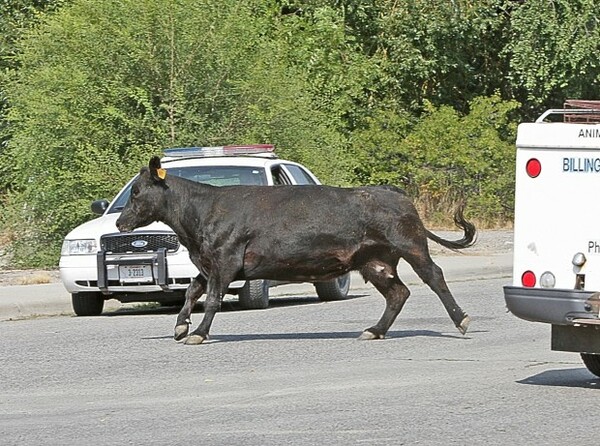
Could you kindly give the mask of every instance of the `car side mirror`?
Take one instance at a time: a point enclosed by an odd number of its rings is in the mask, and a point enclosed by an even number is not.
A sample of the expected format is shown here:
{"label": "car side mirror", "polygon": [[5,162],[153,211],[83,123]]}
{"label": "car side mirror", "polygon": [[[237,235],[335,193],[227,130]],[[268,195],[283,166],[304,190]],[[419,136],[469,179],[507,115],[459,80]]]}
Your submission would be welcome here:
{"label": "car side mirror", "polygon": [[92,202],[91,204],[91,208],[92,212],[99,215],[103,215],[104,213],[107,209],[109,205],[109,201],[105,199],[101,199],[103,200],[97,200]]}

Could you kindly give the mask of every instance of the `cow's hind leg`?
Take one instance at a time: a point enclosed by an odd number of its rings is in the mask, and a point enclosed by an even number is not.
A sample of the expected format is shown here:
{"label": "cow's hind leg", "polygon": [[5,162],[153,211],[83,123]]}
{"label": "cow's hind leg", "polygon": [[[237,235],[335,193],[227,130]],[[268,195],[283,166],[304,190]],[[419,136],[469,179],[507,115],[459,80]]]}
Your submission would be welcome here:
{"label": "cow's hind leg", "polygon": [[386,301],[386,306],[382,316],[376,325],[365,330],[359,338],[363,340],[384,339],[385,335],[399,314],[410,294],[409,290],[398,277],[395,266],[397,262],[393,262],[371,261],[360,270],[361,273],[365,280],[370,281],[384,297]]}
{"label": "cow's hind leg", "polygon": [[206,279],[199,274],[192,282],[186,291],[185,295],[186,299],[183,307],[178,315],[176,325],[174,338],[178,341],[183,339],[187,336],[191,322],[191,314],[195,305],[206,289]]}
{"label": "cow's hind leg", "polygon": [[459,331],[463,335],[467,332],[470,321],[469,317],[460,307],[455,300],[450,291],[444,278],[443,272],[439,266],[434,263],[430,256],[427,247],[417,254],[405,256],[405,260],[410,264],[418,275],[439,297],[450,317]]}

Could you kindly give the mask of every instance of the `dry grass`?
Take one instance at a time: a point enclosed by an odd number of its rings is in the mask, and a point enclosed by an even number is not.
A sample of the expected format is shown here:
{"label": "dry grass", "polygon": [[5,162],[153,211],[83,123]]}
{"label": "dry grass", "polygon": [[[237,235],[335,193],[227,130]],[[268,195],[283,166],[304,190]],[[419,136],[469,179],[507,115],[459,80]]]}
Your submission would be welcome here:
{"label": "dry grass", "polygon": [[[433,201],[420,199],[414,203],[426,227],[431,230],[453,230],[457,229],[453,219],[454,215],[457,208],[455,203],[444,201],[440,203],[434,203]],[[513,228],[513,220],[500,217],[483,218],[475,216],[471,217],[467,214],[466,219],[474,224],[478,230],[509,230]]]}
{"label": "dry grass", "polygon": [[32,274],[16,278],[16,284],[21,285],[31,285],[46,284],[51,282],[52,278],[49,274],[45,273],[32,273]]}
{"label": "dry grass", "polygon": [[6,232],[0,232],[0,247],[8,245],[13,239],[14,239],[10,233]]}

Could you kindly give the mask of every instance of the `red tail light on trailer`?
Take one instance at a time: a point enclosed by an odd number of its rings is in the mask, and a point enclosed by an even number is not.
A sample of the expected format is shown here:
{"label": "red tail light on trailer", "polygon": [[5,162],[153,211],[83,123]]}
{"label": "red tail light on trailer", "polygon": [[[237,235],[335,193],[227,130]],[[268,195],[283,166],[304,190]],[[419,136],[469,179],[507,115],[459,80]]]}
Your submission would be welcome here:
{"label": "red tail light on trailer", "polygon": [[541,172],[542,168],[541,164],[539,160],[535,158],[532,158],[527,161],[526,166],[526,171],[528,175],[532,178],[535,178],[539,176]]}
{"label": "red tail light on trailer", "polygon": [[522,276],[521,279],[522,284],[524,287],[531,288],[535,286],[537,281],[536,276],[532,271],[525,271]]}

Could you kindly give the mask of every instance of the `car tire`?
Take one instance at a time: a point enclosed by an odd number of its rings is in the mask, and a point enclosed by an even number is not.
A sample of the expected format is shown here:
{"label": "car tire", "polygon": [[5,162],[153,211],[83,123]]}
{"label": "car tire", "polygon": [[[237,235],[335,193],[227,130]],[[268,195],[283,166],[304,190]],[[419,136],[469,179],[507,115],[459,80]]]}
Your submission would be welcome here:
{"label": "car tire", "polygon": [[600,377],[600,355],[595,354],[581,353],[581,357],[585,365],[589,371],[598,377]]}
{"label": "car tire", "polygon": [[72,293],[72,305],[74,313],[78,316],[97,316],[102,313],[104,304],[104,296],[100,293],[88,292],[90,293]]}
{"label": "car tire", "polygon": [[349,272],[335,279],[328,281],[314,283],[318,297],[322,301],[336,301],[345,299],[347,296],[349,291],[351,279]]}
{"label": "car tire", "polygon": [[238,295],[240,306],[244,309],[266,309],[269,305],[269,284],[267,280],[252,280],[246,282],[244,286],[240,290]]}

